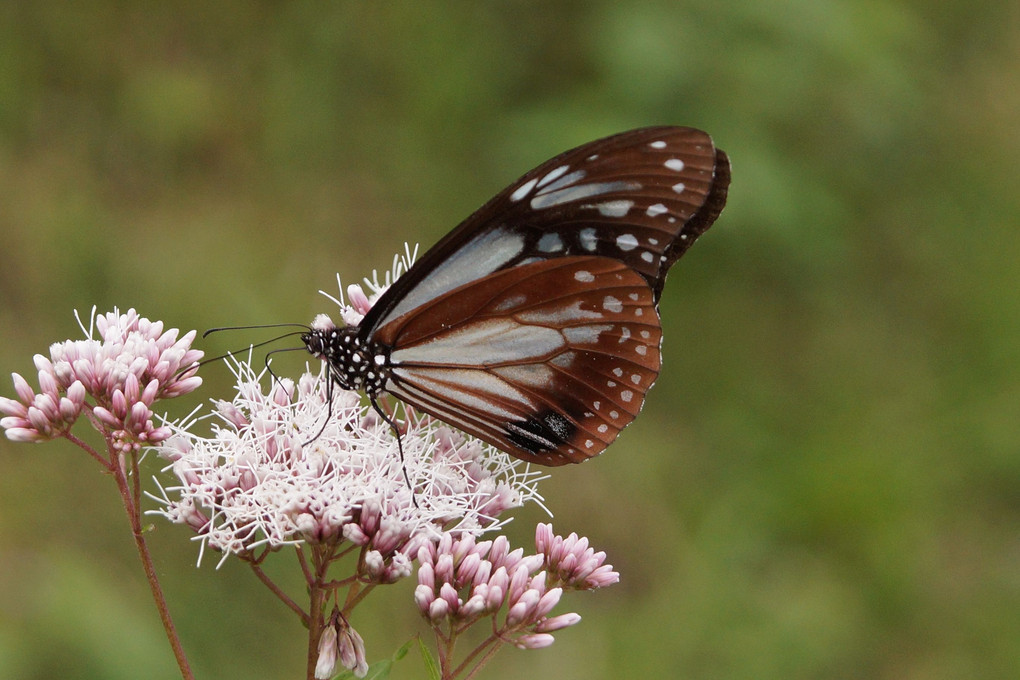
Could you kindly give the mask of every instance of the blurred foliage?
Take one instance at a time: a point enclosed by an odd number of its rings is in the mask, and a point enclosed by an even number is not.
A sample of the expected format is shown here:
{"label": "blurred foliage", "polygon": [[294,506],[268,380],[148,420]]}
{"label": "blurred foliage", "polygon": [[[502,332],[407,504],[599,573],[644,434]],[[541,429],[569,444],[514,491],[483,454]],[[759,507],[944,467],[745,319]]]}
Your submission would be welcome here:
{"label": "blurred foliage", "polygon": [[[32,374],[31,355],[78,333],[71,311],[131,307],[180,328],[306,320],[331,305],[315,292],[386,267],[405,240],[429,245],[517,175],[567,147],[626,128],[670,122],[707,128],[734,161],[730,204],[720,221],[675,270],[663,302],[665,369],[643,415],[605,456],[581,467],[557,470],[543,487],[558,530],[581,532],[608,551],[624,582],[597,597],[565,600],[586,619],[542,652],[503,651],[483,677],[846,679],[1020,678],[1020,294],[1020,186],[1020,5],[999,1],[838,0],[501,3],[128,2],[40,3],[15,1],[0,4],[0,369]],[[0,677],[25,678],[173,677],[175,673],[109,480],[70,445],[17,446],[0,441]],[[303,629],[239,564],[194,566],[197,550],[185,530],[157,523],[151,536],[168,595],[196,671],[203,678],[293,678],[303,669]],[[373,659],[386,658],[419,628],[408,583],[388,589],[355,620]],[[204,389],[178,413],[228,390],[228,371],[209,365]],[[526,546],[539,512],[524,512],[510,531]],[[259,338],[223,335],[204,344],[214,354]],[[282,555],[268,569],[296,588],[291,557]],[[420,662],[407,658],[393,677],[423,677]]]}

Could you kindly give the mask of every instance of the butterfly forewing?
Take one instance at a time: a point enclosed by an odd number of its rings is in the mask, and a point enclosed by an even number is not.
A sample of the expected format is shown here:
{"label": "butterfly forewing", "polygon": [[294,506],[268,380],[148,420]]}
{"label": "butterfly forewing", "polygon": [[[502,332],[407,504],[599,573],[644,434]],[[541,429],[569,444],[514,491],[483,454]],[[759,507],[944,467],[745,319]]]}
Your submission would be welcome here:
{"label": "butterfly forewing", "polygon": [[657,303],[668,269],[718,215],[724,203],[729,179],[728,161],[705,132],[685,127],[654,127],[630,131],[592,142],[561,154],[521,177],[473,214],[431,249],[378,301],[362,324],[362,337],[367,339],[375,329],[440,295],[492,273],[535,261],[596,255],[621,261],[647,280]]}
{"label": "butterfly forewing", "polygon": [[653,294],[644,278],[622,263],[601,257],[572,257],[532,263],[494,273],[437,297],[379,328],[374,338],[392,348],[388,392],[525,460],[554,465],[580,461],[601,452],[639,412],[645,394],[658,375],[661,332]]}

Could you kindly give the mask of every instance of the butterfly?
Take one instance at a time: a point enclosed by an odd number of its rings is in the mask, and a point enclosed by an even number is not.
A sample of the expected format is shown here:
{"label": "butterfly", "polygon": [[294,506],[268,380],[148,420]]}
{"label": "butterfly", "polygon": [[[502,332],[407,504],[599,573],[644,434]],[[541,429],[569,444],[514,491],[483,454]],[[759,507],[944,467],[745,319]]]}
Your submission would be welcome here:
{"label": "butterfly", "polygon": [[434,246],[387,289],[357,326],[314,328],[301,336],[307,351],[329,363],[328,373],[339,388],[365,392],[378,412],[393,426],[376,401],[387,393],[518,458],[548,466],[581,462],[602,452],[635,417],[660,370],[661,329],[658,306],[668,269],[717,218],[725,203],[730,176],[728,159],[705,132],[687,127],[647,127],[617,134],[568,150],[528,172],[480,208]]}

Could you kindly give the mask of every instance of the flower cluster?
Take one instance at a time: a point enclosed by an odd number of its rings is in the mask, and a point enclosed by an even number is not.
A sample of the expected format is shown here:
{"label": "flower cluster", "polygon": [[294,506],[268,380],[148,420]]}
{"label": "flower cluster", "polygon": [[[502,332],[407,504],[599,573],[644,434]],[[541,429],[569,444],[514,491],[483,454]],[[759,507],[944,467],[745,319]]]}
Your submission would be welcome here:
{"label": "flower cluster", "polygon": [[314,677],[325,680],[334,676],[339,666],[351,670],[355,677],[361,678],[367,676],[368,666],[364,642],[360,634],[350,626],[337,607],[335,607],[320,639]]}
{"label": "flower cluster", "polygon": [[410,574],[412,559],[423,542],[436,540],[443,529],[474,534],[497,528],[501,512],[539,497],[535,488],[538,474],[499,451],[458,434],[426,417],[409,414],[401,430],[403,462],[390,426],[354,393],[335,389],[328,382],[325,363],[318,374],[306,373],[296,382],[279,378],[265,391],[262,378],[247,362],[236,362],[237,394],[232,402],[218,402],[213,437],[200,437],[189,432],[193,422],[174,426],[177,432],[156,450],[168,461],[180,484],[165,489],[159,514],[195,529],[203,545],[228,554],[248,556],[260,548],[276,548],[289,543],[336,544],[343,540],[365,549],[359,576],[369,582],[388,583]]}
{"label": "flower cluster", "polygon": [[553,533],[551,524],[539,524],[536,530],[536,547],[543,560],[543,566],[550,574],[554,582],[576,590],[592,590],[616,583],[619,579],[619,574],[613,570],[612,566],[604,564],[606,555],[603,551],[595,552],[589,545],[587,538],[579,537],[573,532],[565,539]]}
{"label": "flower cluster", "polygon": [[116,311],[96,317],[94,308],[89,329],[82,327],[87,339],[52,344],[49,358],[36,354],[33,360],[38,372],[39,392],[35,392],[23,377],[16,373],[12,376],[18,399],[0,398],[0,411],[7,416],[0,421],[10,440],[38,442],[66,435],[83,410],[87,412],[101,431],[105,431],[114,449],[137,451],[144,445],[160,442],[169,436],[170,430],[154,423],[151,407],[156,400],[175,397],[192,391],[201,384],[201,378],[194,375],[203,352],[190,348],[196,332],[192,331],[178,339],[178,329],[163,330],[162,322],[151,322],[132,309],[123,315]]}
{"label": "flower cluster", "polygon": [[536,531],[537,554],[525,556],[522,549],[510,550],[508,540],[502,535],[491,541],[477,542],[470,534],[456,538],[448,533],[436,544],[426,545],[418,549],[419,571],[415,599],[422,615],[435,626],[447,622],[453,630],[459,630],[484,617],[493,617],[506,605],[506,613],[501,625],[494,621],[494,635],[521,648],[538,648],[553,644],[552,632],[575,624],[581,619],[576,613],[548,616],[559,601],[564,589],[592,589],[616,583],[620,576],[605,562],[605,554],[592,552],[584,539],[579,540],[575,534],[565,539],[554,535],[550,524],[540,524]]}

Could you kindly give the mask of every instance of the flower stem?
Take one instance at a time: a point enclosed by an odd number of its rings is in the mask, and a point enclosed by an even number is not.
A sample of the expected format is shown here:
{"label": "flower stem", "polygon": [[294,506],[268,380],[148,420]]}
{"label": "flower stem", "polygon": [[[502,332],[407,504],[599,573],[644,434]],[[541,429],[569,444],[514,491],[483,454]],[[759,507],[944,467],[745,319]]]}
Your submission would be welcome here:
{"label": "flower stem", "polygon": [[318,659],[318,648],[325,624],[323,613],[325,603],[330,591],[323,587],[328,569],[329,561],[312,549],[314,572],[309,572],[301,550],[298,553],[307,574],[311,573],[313,577],[308,579],[308,584],[310,603],[308,617],[308,654],[306,670],[307,680],[314,680],[316,666]]}
{"label": "flower stem", "polygon": [[465,670],[480,653],[485,649],[485,654],[475,664],[465,677],[464,680],[471,680],[491,659],[501,649],[500,638],[495,635],[492,635],[474,649],[453,672],[450,677],[456,677]]}
{"label": "flower stem", "polygon": [[[128,479],[126,466],[117,463],[118,453],[111,451],[111,457],[114,462],[111,468],[126,512],[128,516],[137,550],[162,623],[184,680],[195,680],[169,612],[168,606],[157,575],[142,529],[138,499],[132,492],[132,488]],[[137,473],[137,461],[136,454],[131,454],[132,468]]]}
{"label": "flower stem", "polygon": [[277,585],[273,582],[257,564],[250,563],[251,567],[258,579],[266,585],[284,604],[298,615],[305,626],[309,626],[309,615]]}

